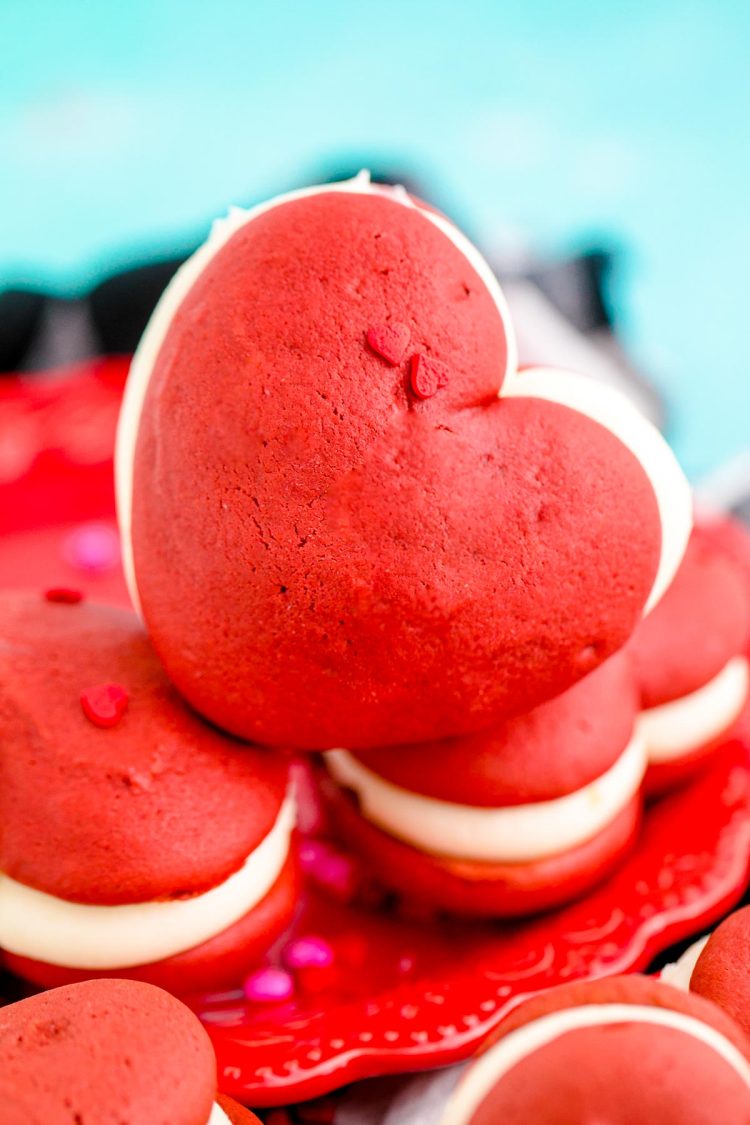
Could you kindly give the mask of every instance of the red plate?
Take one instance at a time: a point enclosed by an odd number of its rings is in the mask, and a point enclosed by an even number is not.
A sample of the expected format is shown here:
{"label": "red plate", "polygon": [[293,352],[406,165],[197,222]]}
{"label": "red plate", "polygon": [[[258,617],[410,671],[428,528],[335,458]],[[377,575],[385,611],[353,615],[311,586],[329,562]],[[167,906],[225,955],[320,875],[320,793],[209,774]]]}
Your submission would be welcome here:
{"label": "red plate", "polygon": [[637,849],[607,884],[563,910],[524,923],[487,925],[407,923],[380,911],[336,904],[312,890],[293,929],[300,934],[317,934],[328,938],[337,953],[329,981],[323,969],[311,995],[302,986],[293,1002],[268,1008],[246,1002],[240,990],[191,1003],[209,1028],[217,1051],[222,1089],[253,1105],[281,1104],[313,1097],[360,1078],[445,1065],[466,1058],[521,996],[563,981],[645,968],[657,952],[712,923],[740,898],[747,881],[750,846],[750,762],[748,746],[739,741],[727,746],[714,767],[691,786],[651,807]]}
{"label": "red plate", "polygon": [[[519,997],[564,980],[644,968],[657,952],[711,924],[740,898],[748,880],[750,845],[750,715],[741,738],[726,746],[710,770],[691,786],[651,807],[636,851],[607,884],[567,908],[524,923],[484,925],[401,920],[384,909],[337,901],[317,887],[320,866],[313,861],[294,933],[323,935],[335,948],[334,967],[300,974],[294,1000],[278,1006],[249,1004],[241,990],[191,999],[217,1046],[222,1089],[253,1105],[275,1105],[312,1098],[360,1078],[445,1065],[467,1057]],[[110,448],[125,365],[118,361],[81,367],[54,381],[7,381],[0,392],[0,585],[76,585],[94,597],[125,601],[121,574],[111,551],[113,516]]]}

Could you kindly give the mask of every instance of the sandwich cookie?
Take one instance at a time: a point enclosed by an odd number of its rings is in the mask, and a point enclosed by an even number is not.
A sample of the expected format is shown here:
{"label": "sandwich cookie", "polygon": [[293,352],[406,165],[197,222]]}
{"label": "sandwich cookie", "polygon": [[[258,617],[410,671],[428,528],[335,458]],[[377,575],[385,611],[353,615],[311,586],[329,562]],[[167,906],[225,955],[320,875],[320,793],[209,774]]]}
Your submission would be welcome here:
{"label": "sandwich cookie", "polygon": [[313,749],[376,747],[428,741],[483,729],[563,691],[622,646],[674,575],[689,534],[692,500],[685,480],[664,440],[625,398],[589,379],[562,371],[516,370],[515,345],[503,294],[480,254],[452,224],[399,189],[377,187],[365,177],[282,196],[249,212],[234,210],[176,275],[155,311],[134,359],[119,425],[116,458],[118,508],[129,587],[169,676],[191,705],[223,729],[257,743]]}
{"label": "sandwich cookie", "polygon": [[612,1125],[715,1125],[745,1125],[750,1119],[750,1044],[734,1021],[708,1001],[646,977],[630,976],[559,986],[529,1000],[513,1011],[501,1024],[489,1047],[467,1068],[447,1103],[438,1125],[557,1125],[604,1122]]}
{"label": "sandwich cookie", "polygon": [[260,1125],[256,1116],[231,1099],[217,1094],[216,1062],[210,1039],[196,1016],[177,999],[158,988],[141,982],[103,979],[65,986],[0,1009],[0,1116],[4,1125],[219,1125]]}
{"label": "sandwich cookie", "polygon": [[136,617],[127,611],[35,596],[5,594],[0,599],[0,881],[0,945],[8,968],[45,987],[99,974],[133,976],[181,991],[207,988],[238,979],[286,927],[294,906],[297,876],[291,843],[295,816],[286,760],[265,750],[239,744],[201,721],[183,702],[168,681]]}
{"label": "sandwich cookie", "polygon": [[750,599],[744,578],[735,563],[716,546],[706,534],[696,528],[676,578],[657,607],[642,622],[628,647],[641,693],[642,716],[638,722],[650,756],[646,784],[647,792],[660,793],[693,775],[727,737],[747,702],[750,679],[746,650],[750,628]]}
{"label": "sandwich cookie", "polygon": [[664,968],[662,976],[670,982],[710,999],[731,1015],[746,1033],[750,1036],[750,907],[745,907],[729,915],[711,934],[695,943],[684,953],[677,963]]}
{"label": "sandwich cookie", "polygon": [[635,840],[640,816],[640,789],[645,767],[645,749],[635,729],[637,698],[628,660],[618,655],[565,693],[531,711],[480,734],[431,743],[369,751],[334,750],[322,755],[321,784],[336,830],[383,884],[398,891],[405,901],[415,900],[449,912],[485,917],[523,915],[556,906],[585,892],[614,867]]}

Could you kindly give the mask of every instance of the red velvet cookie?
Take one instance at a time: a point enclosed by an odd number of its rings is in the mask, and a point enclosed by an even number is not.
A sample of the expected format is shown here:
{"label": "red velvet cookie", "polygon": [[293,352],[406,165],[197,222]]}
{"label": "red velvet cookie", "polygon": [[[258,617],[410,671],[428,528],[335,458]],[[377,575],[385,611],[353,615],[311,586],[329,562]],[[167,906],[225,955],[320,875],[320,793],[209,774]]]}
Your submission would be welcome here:
{"label": "red velvet cookie", "polygon": [[384,885],[397,891],[405,902],[429,905],[438,911],[478,918],[522,917],[560,906],[581,896],[606,877],[631,850],[636,841],[641,818],[641,802],[635,798],[597,835],[581,844],[549,857],[523,863],[495,863],[453,859],[447,856],[431,854],[411,846],[385,832],[360,815],[352,798],[325,779],[323,785],[334,825],[338,834],[365,862],[366,866]]}
{"label": "red velvet cookie", "polygon": [[632,845],[639,825],[641,780],[645,766],[644,750],[634,731],[637,702],[629,661],[617,656],[562,695],[483,734],[451,739],[424,746],[326,754],[321,769],[321,785],[337,832],[365,861],[367,868],[404,898],[456,913],[487,917],[529,914],[575,898],[604,877]]}
{"label": "red velvet cookie", "polygon": [[[481,729],[560,692],[597,666],[629,639],[657,579],[664,581],[680,556],[689,521],[685,485],[658,437],[631,407],[563,372],[546,382],[517,375],[505,304],[485,262],[450,224],[397,191],[371,188],[360,182],[286,197],[246,215],[234,213],[177,276],[152,319],[133,365],[120,426],[117,457],[119,506],[127,571],[155,646],[175,685],[198,710],[223,728],[259,743],[307,748],[364,747],[420,742]],[[661,523],[668,493],[679,529]],[[612,431],[625,416],[633,450]],[[595,398],[612,428],[587,415]]]}
{"label": "red velvet cookie", "polygon": [[396,786],[444,801],[483,807],[509,806],[553,800],[588,785],[612,767],[632,737],[637,704],[634,681],[627,661],[617,654],[568,691],[534,709],[475,734],[420,744],[354,751],[354,756],[359,762]]}
{"label": "red velvet cookie", "polygon": [[711,934],[694,967],[690,979],[690,990],[713,1001],[732,1016],[746,1033],[750,1035],[750,907],[745,907],[728,916]]}
{"label": "red velvet cookie", "polygon": [[81,603],[51,602],[38,595],[0,596],[0,725],[0,942],[8,963],[40,983],[120,971],[186,990],[223,981],[239,957],[257,958],[285,926],[292,912],[296,882],[290,847],[293,811],[287,799],[288,765],[280,756],[233,741],[203,722],[185,705],[167,679],[135,617],[128,612]]}
{"label": "red velvet cookie", "polygon": [[263,1125],[259,1118],[250,1111],[226,1095],[218,1095],[216,1099],[217,1103],[228,1119],[231,1125]]}
{"label": "red velvet cookie", "polygon": [[736,1024],[714,1005],[648,978],[631,976],[557,987],[521,1005],[502,1023],[489,1046],[465,1072],[449,1100],[438,1125],[529,1125],[577,1125],[585,1121],[605,1121],[614,1125],[713,1125],[743,1125],[750,1120],[750,1044]]}
{"label": "red velvet cookie", "polygon": [[198,945],[184,951],[154,962],[141,963],[131,968],[106,969],[72,968],[37,960],[8,952],[2,953],[2,961],[9,970],[43,988],[52,988],[95,978],[111,977],[116,970],[118,977],[150,982],[179,995],[188,992],[206,992],[218,988],[235,986],[246,975],[248,967],[260,961],[270,945],[288,924],[299,901],[300,883],[295,857],[289,855],[276,882],[258,904],[235,923]]}
{"label": "red velvet cookie", "polygon": [[129,1125],[212,1125],[257,1125],[257,1118],[229,1099],[217,1098],[216,1062],[209,1037],[196,1017],[181,1003],[160,989],[141,983],[102,979],[43,993],[0,1009],[0,1117],[4,1125],[97,1125],[106,1121]]}
{"label": "red velvet cookie", "polygon": [[709,535],[696,528],[677,575],[658,606],[642,622],[628,646],[640,688],[643,712],[641,727],[649,749],[650,761],[646,790],[658,793],[689,777],[728,736],[747,700],[748,686],[747,642],[750,635],[750,597],[745,579],[736,564],[714,544]]}

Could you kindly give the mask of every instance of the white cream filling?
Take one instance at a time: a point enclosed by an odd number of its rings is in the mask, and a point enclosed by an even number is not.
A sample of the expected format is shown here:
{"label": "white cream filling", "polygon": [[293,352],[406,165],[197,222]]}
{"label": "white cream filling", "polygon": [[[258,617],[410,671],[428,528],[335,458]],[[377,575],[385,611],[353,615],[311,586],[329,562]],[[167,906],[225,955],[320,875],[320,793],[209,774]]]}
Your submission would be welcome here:
{"label": "white cream filling", "polygon": [[17,955],[72,969],[117,970],[162,960],[198,946],[237,922],[261,901],[277,881],[289,853],[290,839],[295,823],[295,801],[288,795],[271,830],[240,868],[225,881],[202,894],[185,899],[102,906],[71,902],[26,886],[0,873],[0,948]]}
{"label": "white cream filling", "polygon": [[589,417],[609,431],[635,456],[648,477],[654,492],[660,516],[662,537],[660,563],[644,613],[649,612],[661,598],[672,581],[684,554],[693,524],[693,507],[690,487],[671,449],[654,425],[640,413],[627,396],[615,389],[604,385],[587,376],[547,367],[536,367],[524,370],[511,377],[502,392],[503,396],[539,398],[561,404]]}
{"label": "white cream filling", "polygon": [[750,1089],[750,1064],[736,1047],[714,1028],[691,1016],[667,1009],[647,1006],[623,1004],[582,1005],[551,1013],[510,1033],[471,1065],[450,1099],[440,1120],[440,1125],[469,1125],[472,1117],[498,1082],[526,1057],[544,1047],[563,1035],[580,1029],[605,1025],[643,1023],[669,1028],[692,1036],[717,1053],[738,1075]]}
{"label": "white cream filling", "polygon": [[499,373],[499,379],[506,377],[517,368],[517,349],[506,299],[490,267],[475,246],[455,226],[442,216],[418,207],[403,188],[371,184],[369,172],[362,172],[352,180],[311,187],[282,194],[251,209],[231,208],[226,218],[215,221],[207,240],[178,270],[164,292],[151,317],[133,358],[119,417],[115,452],[115,471],[118,520],[121,534],[124,572],[133,603],[138,608],[139,604],[132,549],[132,513],[133,467],[140,417],[154,365],[175,313],[207,265],[239,229],[273,208],[295,200],[323,193],[338,192],[385,195],[392,201],[417,210],[444,233],[464,255],[487,288],[498,309],[506,335],[507,351],[505,371]]}
{"label": "white cream filling", "polygon": [[691,978],[697,962],[711,935],[707,934],[689,946],[676,962],[665,965],[660,974],[660,980],[684,991],[689,991]]}
{"label": "white cream filling", "polygon": [[731,726],[739,716],[746,702],[750,685],[750,666],[745,656],[738,656],[729,660],[720,673],[701,688],[676,700],[642,711],[638,720],[638,729],[646,744],[649,761],[655,764],[676,760],[710,742]]}
{"label": "white cream filling", "polygon": [[479,862],[524,863],[561,853],[594,837],[624,809],[639,789],[646,767],[645,746],[635,733],[628,745],[610,769],[585,787],[556,799],[500,808],[490,808],[451,803],[408,791],[391,783],[365,767],[347,751],[339,749],[326,752],[324,756],[328,770],[337,783],[357,793],[363,816],[391,835],[425,852]]}
{"label": "white cream filling", "polygon": [[231,1125],[231,1123],[224,1111],[218,1103],[214,1103],[207,1125]]}

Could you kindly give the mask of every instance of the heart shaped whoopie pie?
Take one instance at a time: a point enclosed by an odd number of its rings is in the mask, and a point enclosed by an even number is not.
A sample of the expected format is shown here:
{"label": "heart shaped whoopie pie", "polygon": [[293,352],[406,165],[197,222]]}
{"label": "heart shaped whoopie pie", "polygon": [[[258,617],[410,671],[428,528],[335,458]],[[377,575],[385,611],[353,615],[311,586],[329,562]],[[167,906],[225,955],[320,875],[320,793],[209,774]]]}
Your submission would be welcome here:
{"label": "heart shaped whoopie pie", "polygon": [[686,483],[659,434],[621,397],[579,376],[548,370],[517,371],[512,331],[502,293],[480,254],[447,220],[397,190],[357,181],[294,193],[248,212],[233,212],[178,274],[157,308],[134,361],[118,434],[118,503],[131,590],[170,678],[196,709],[226,730],[262,744],[359,748],[428,740],[480,729],[565,690],[623,645],[677,567],[690,529],[690,499]]}

